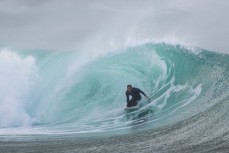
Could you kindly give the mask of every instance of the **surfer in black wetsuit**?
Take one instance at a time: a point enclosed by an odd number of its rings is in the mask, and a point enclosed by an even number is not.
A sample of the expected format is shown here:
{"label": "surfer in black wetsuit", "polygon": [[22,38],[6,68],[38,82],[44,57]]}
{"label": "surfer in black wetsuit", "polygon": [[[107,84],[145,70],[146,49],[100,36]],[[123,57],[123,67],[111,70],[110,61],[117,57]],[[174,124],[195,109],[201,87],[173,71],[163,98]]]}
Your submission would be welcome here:
{"label": "surfer in black wetsuit", "polygon": [[[126,98],[127,96],[127,107],[129,107],[136,106],[138,101],[142,98],[141,97],[140,93],[142,94],[147,98],[149,97],[147,96],[146,95],[146,94],[138,88],[132,87],[132,85],[127,85]],[[129,95],[133,96],[132,97],[131,100],[129,100]]]}

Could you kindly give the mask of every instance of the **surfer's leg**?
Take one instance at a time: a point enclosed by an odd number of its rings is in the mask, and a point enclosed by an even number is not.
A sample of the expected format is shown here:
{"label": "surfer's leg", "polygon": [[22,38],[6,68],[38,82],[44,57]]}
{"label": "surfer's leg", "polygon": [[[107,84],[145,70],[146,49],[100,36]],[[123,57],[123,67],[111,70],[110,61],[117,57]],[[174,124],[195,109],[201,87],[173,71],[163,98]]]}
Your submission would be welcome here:
{"label": "surfer's leg", "polygon": [[130,103],[130,106],[128,107],[136,106],[137,104],[137,99],[133,98],[132,98],[129,103]]}
{"label": "surfer's leg", "polygon": [[131,102],[130,100],[127,104],[127,107],[131,107]]}
{"label": "surfer's leg", "polygon": [[135,97],[137,98],[133,98],[129,101],[131,101],[131,108],[133,106],[137,106],[138,103],[141,99],[141,97]]}

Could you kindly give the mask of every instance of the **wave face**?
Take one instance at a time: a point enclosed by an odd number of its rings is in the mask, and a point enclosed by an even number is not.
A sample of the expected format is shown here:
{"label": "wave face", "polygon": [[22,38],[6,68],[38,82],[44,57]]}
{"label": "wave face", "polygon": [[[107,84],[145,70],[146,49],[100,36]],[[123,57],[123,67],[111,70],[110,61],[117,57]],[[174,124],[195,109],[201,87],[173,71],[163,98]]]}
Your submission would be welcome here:
{"label": "wave face", "polygon": [[[126,133],[132,134],[153,129],[158,129],[174,125],[182,121],[186,124],[192,124],[193,117],[197,117],[197,120],[202,122],[194,127],[197,131],[208,129],[220,128],[220,133],[224,133],[228,132],[228,122],[227,108],[220,106],[228,104],[225,100],[229,94],[229,73],[228,69],[229,65],[229,56],[195,48],[189,49],[178,45],[158,44],[149,43],[108,53],[91,54],[75,52],[63,52],[20,50],[2,48],[0,52],[0,82],[1,86],[0,90],[0,135],[55,134],[78,134],[88,136],[93,134],[104,135],[114,135]],[[131,112],[125,112],[126,99],[125,94],[127,84],[130,84],[143,90],[146,94],[150,96],[150,103],[143,97],[141,101],[142,107],[138,110]],[[203,112],[216,115],[207,121],[208,115],[201,115]],[[207,135],[210,139],[211,134]]]}

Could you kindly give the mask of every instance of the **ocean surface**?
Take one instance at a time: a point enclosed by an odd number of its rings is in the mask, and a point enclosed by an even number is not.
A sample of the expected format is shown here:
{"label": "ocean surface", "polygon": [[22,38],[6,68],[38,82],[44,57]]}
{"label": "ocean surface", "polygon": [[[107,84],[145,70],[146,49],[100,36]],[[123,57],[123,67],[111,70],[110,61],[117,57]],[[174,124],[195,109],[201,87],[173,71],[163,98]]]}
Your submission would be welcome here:
{"label": "ocean surface", "polygon": [[[92,53],[88,52],[40,50],[24,49],[5,46],[0,46],[0,152],[91,152],[183,152],[229,152],[229,55],[206,50],[196,47],[186,47],[182,45],[178,45],[163,43],[146,43],[109,51]],[[125,93],[127,83],[141,89],[150,97],[150,101],[143,96],[138,110],[130,111],[125,111],[126,100]]]}

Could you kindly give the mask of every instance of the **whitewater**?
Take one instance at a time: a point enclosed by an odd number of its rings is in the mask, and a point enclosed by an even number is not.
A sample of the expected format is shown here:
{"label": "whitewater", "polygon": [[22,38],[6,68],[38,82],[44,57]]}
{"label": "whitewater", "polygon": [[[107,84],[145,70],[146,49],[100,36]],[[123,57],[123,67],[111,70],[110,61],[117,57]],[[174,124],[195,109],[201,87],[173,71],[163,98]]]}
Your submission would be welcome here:
{"label": "whitewater", "polygon": [[[1,13],[10,21],[1,20],[0,29],[1,34],[0,39],[0,152],[103,152],[154,152],[165,153],[172,152],[193,153],[228,152],[229,148],[229,56],[227,52],[227,31],[219,25],[215,25],[216,32],[206,25],[215,22],[215,16],[226,17],[221,14],[212,15],[211,19],[201,22],[205,14],[195,15],[199,11],[199,5],[203,6],[204,2],[184,4],[177,0],[173,1],[139,3],[135,0],[130,7],[121,7],[120,1],[115,2],[95,1],[76,2],[70,1],[65,3],[58,1],[56,5],[52,1],[46,2],[30,2],[18,3],[11,1],[4,1],[0,2]],[[126,101],[125,91],[128,84],[139,88],[149,96],[150,100],[142,96],[140,109],[132,111],[125,111]],[[210,1],[210,7],[224,6],[224,0],[220,4]],[[100,17],[101,23],[95,21],[94,17]],[[77,22],[71,20],[76,16]],[[198,27],[206,27],[199,31]],[[59,9],[65,10],[64,15]],[[211,42],[214,35],[215,43]],[[190,5],[193,9],[190,14]],[[193,21],[197,24],[190,25]],[[175,17],[179,19],[174,22]],[[24,27],[22,20],[26,23]],[[34,16],[38,20],[33,20]],[[17,23],[15,27],[12,23]],[[57,14],[60,18],[56,19]]]}

